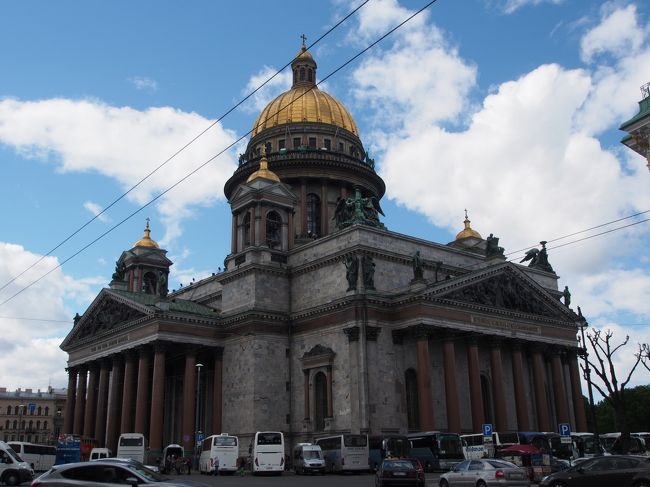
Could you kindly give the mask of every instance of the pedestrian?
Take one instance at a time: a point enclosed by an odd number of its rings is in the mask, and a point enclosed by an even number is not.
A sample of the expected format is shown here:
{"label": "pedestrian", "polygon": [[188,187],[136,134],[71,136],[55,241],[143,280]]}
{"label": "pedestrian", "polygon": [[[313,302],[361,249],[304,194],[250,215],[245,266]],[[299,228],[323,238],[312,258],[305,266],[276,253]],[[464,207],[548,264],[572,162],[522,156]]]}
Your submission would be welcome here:
{"label": "pedestrian", "polygon": [[192,461],[189,457],[185,459],[186,467],[187,465],[188,475],[192,474],[191,473],[191,469]]}
{"label": "pedestrian", "polygon": [[218,457],[215,457],[214,466],[214,475],[217,476],[219,475],[219,465],[220,465]]}

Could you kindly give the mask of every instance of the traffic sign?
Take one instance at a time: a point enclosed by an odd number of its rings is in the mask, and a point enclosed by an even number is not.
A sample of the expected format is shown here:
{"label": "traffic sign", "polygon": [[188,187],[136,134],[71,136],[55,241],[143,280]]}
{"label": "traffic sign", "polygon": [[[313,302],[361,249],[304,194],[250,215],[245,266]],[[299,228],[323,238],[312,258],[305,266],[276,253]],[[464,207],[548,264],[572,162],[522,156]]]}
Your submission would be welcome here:
{"label": "traffic sign", "polygon": [[484,424],[482,425],[483,431],[483,436],[492,438],[493,425],[491,424]]}
{"label": "traffic sign", "polygon": [[559,426],[559,431],[560,435],[565,436],[570,436],[571,434],[571,425],[568,423],[560,423]]}

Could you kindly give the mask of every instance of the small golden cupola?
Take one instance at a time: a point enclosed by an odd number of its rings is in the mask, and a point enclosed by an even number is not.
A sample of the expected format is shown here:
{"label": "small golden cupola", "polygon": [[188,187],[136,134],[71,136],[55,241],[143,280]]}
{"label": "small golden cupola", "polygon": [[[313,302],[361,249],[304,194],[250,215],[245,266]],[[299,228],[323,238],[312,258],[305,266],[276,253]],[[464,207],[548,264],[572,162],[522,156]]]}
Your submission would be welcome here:
{"label": "small golden cupola", "polygon": [[248,183],[256,179],[261,178],[277,182],[281,182],[279,178],[275,173],[268,169],[268,160],[266,154],[266,149],[264,146],[262,149],[262,156],[260,160],[260,166],[258,170],[251,174],[247,180],[247,184]]}
{"label": "small golden cupola", "polygon": [[470,223],[472,222],[468,218],[467,209],[465,211],[464,229],[456,235],[456,240],[460,240],[466,238],[473,237],[478,239],[482,239],[481,235],[478,232],[471,228]]}
{"label": "small golden cupola", "polygon": [[150,234],[149,219],[147,218],[146,226],[144,230],[144,234],[143,238],[134,243],[133,247],[159,248],[159,244],[157,242],[150,238]]}

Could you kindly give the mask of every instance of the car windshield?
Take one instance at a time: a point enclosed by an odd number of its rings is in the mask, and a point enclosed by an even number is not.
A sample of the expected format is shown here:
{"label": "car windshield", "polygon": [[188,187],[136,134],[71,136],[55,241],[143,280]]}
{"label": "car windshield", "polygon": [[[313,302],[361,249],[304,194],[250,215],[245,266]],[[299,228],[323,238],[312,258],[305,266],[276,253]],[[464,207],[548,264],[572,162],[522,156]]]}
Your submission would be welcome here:
{"label": "car windshield", "polygon": [[410,461],[400,460],[392,460],[388,461],[384,461],[383,468],[386,470],[407,471],[411,471],[415,469],[414,465]]}
{"label": "car windshield", "polygon": [[489,463],[492,467],[497,468],[518,468],[516,465],[510,462],[504,461],[490,460],[486,463]]}
{"label": "car windshield", "polygon": [[134,462],[132,463],[128,463],[124,466],[131,471],[136,473],[147,480],[153,482],[162,482],[170,479],[164,477],[153,471],[148,468],[142,464],[138,462]]}
{"label": "car windshield", "polygon": [[316,450],[304,450],[303,455],[304,459],[309,460],[320,459],[322,458],[321,453],[320,451]]}
{"label": "car windshield", "polygon": [[17,462],[23,462],[23,460],[19,455],[19,454],[14,451],[11,447],[7,447],[6,450]]}

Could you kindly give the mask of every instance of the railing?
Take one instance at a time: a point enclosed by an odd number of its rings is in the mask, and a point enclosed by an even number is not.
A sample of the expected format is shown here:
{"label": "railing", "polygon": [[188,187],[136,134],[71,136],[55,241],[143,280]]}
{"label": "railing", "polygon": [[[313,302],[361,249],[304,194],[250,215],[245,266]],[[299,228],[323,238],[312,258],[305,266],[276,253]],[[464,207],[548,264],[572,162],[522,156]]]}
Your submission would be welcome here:
{"label": "railing", "polygon": [[[325,149],[321,149],[303,146],[297,149],[282,149],[279,151],[267,153],[267,158],[270,162],[283,160],[285,158],[297,156],[315,159],[335,158],[347,162],[351,162],[365,165],[374,170],[375,161],[366,154],[363,159],[341,152]],[[242,153],[239,158],[239,167],[246,166],[248,163],[260,161],[262,155],[248,156]]]}

